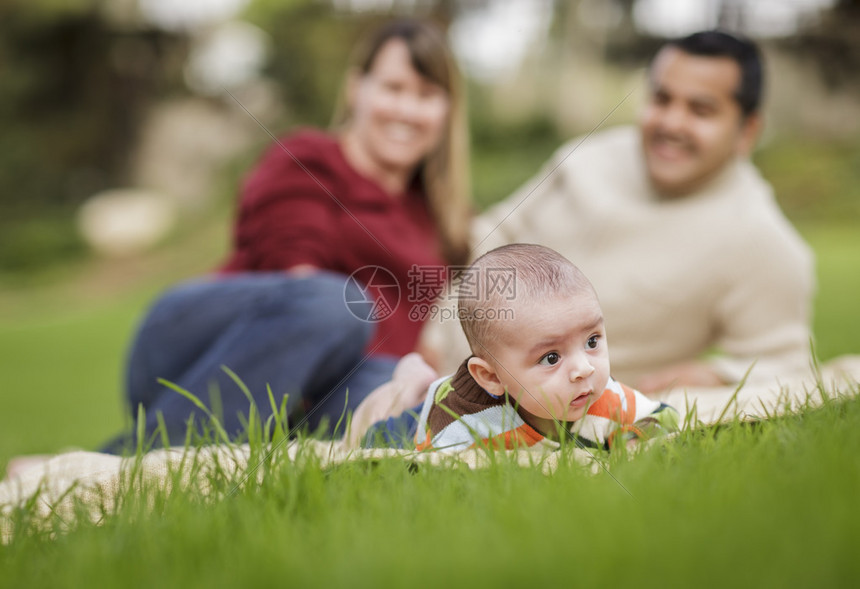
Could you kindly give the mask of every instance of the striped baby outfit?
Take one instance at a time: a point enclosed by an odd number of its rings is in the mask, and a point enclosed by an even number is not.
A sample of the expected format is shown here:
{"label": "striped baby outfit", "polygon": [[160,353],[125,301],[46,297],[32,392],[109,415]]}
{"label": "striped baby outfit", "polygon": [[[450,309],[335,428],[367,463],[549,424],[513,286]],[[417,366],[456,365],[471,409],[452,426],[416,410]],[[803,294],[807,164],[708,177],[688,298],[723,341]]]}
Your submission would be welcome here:
{"label": "striped baby outfit", "polygon": [[[430,385],[418,422],[415,440],[418,449],[459,450],[475,446],[483,446],[510,449],[540,445],[557,448],[560,444],[547,438],[528,424],[520,415],[514,405],[506,397],[495,397],[480,387],[468,372],[467,362],[463,362],[455,374],[441,378]],[[569,425],[570,436],[584,447],[609,449],[619,439],[646,438],[678,430],[678,412],[668,405],[648,398],[636,391],[610,378],[605,391],[589,408],[583,418]]]}

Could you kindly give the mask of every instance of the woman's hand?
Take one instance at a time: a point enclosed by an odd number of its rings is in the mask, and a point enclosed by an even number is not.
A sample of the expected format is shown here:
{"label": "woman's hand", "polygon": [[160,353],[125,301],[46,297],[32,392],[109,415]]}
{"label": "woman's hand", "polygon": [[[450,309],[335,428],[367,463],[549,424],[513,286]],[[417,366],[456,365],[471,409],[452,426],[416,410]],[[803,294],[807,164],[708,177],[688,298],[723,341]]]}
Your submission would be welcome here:
{"label": "woman's hand", "polygon": [[318,267],[311,264],[300,264],[286,269],[287,273],[298,278],[306,277],[315,273],[319,271]]}
{"label": "woman's hand", "polygon": [[399,415],[423,402],[429,386],[438,376],[435,370],[426,363],[420,354],[414,352],[402,357],[394,369],[392,380],[381,385],[372,391],[358,407],[354,413],[345,440],[349,447],[358,447],[367,430],[375,423]]}

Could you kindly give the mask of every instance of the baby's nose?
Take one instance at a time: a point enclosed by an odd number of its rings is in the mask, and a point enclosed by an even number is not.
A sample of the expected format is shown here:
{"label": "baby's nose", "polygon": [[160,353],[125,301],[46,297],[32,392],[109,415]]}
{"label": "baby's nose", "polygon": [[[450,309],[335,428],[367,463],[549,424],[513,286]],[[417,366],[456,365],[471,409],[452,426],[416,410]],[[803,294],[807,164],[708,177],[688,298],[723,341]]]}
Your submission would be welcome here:
{"label": "baby's nose", "polygon": [[569,373],[569,377],[572,382],[586,378],[592,374],[595,369],[588,357],[583,354],[574,360],[573,364]]}

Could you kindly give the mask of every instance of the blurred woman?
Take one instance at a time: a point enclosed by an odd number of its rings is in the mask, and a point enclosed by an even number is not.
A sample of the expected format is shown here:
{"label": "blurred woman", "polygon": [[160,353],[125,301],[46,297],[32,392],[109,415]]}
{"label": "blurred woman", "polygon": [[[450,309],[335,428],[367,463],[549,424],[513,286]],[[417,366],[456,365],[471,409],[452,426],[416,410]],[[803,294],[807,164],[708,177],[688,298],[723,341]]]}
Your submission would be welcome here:
{"label": "blurred woman", "polygon": [[[234,373],[247,389],[264,421],[285,399],[291,427],[304,420],[311,429],[336,422],[345,411],[352,410],[374,388],[390,379],[397,359],[415,348],[421,325],[410,312],[417,297],[430,302],[445,286],[438,281],[446,265],[466,262],[469,219],[467,131],[459,74],[443,34],[430,23],[398,20],[382,27],[357,47],[332,131],[302,129],[275,142],[245,181],[240,198],[232,252],[217,273],[170,290],[156,302],[142,322],[129,352],[126,395],[134,420],[142,407],[148,437],[156,431],[161,414],[171,445],[184,441],[190,417],[198,427],[207,413],[186,398],[157,381],[162,378],[193,394],[218,416],[230,436],[241,438],[249,412],[249,398],[229,372]],[[133,446],[130,436],[120,436],[104,449],[117,453]]]}

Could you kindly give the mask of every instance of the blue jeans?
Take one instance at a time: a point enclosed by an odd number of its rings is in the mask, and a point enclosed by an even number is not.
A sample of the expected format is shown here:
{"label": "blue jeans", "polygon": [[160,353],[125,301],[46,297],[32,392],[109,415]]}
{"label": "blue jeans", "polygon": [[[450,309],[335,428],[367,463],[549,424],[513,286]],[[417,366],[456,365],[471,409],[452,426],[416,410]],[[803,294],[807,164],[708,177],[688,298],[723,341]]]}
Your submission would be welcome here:
{"label": "blue jeans", "polygon": [[[234,372],[249,390],[264,423],[272,411],[266,385],[270,386],[277,406],[286,394],[291,429],[301,414],[307,414],[306,424],[313,430],[327,419],[331,428],[345,410],[353,410],[374,388],[390,379],[397,359],[389,356],[367,357],[365,351],[375,326],[354,317],[345,304],[346,277],[322,271],[300,278],[280,272],[241,274],[207,278],[185,283],[167,292],[152,307],[139,328],[129,353],[126,388],[129,405],[135,420],[139,405],[145,409],[145,429],[149,437],[158,427],[157,413],[162,415],[171,444],[183,443],[190,415],[198,425],[207,419],[206,414],[183,396],[156,381],[162,378],[192,393],[210,409],[220,401],[221,422],[228,434],[236,439],[246,429],[242,422],[249,415],[249,401],[235,381],[221,368],[225,366]],[[103,450],[117,452],[132,445],[128,435],[109,443]],[[354,301],[361,295],[346,292]],[[218,397],[209,395],[214,388]]]}

